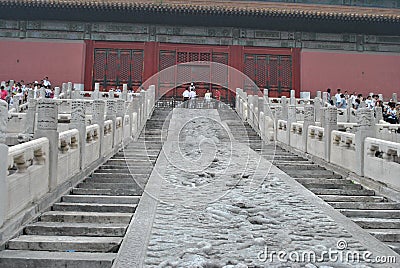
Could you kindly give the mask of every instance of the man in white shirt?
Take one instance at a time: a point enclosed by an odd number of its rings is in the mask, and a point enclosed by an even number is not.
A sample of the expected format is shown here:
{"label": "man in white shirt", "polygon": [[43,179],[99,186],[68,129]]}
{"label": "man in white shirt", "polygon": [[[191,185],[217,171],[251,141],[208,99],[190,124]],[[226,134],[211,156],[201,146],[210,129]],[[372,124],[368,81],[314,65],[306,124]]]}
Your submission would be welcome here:
{"label": "man in white shirt", "polygon": [[189,99],[190,99],[190,91],[188,89],[184,89],[186,90],[183,93],[183,102],[184,102],[183,104],[184,108],[187,108]]}
{"label": "man in white shirt", "polygon": [[340,107],[339,106],[341,103],[342,102],[341,97],[341,89],[337,89],[337,93],[335,94],[336,102],[336,107]]}

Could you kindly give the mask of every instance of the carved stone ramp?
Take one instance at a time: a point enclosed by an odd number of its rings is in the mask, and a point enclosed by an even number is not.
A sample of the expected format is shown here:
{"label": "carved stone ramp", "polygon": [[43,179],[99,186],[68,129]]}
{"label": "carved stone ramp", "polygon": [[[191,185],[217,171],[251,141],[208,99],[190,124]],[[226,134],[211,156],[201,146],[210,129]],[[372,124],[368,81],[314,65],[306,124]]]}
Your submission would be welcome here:
{"label": "carved stone ramp", "polygon": [[[246,132],[252,133],[247,125],[241,125],[236,118],[229,119],[222,112],[218,114],[216,110],[175,109],[172,116],[167,139],[154,168],[121,247],[114,267],[315,267],[315,265],[326,267],[393,267],[393,264],[379,265],[365,261],[359,263],[334,261],[323,256],[314,266],[313,261],[298,262],[291,260],[281,261],[276,258],[265,258],[265,252],[280,251],[299,253],[312,251],[319,256],[326,250],[338,250],[361,253],[369,251],[373,257],[397,255],[392,250],[308,190],[259,154],[265,151],[256,134],[250,136],[249,142],[258,152],[253,150],[242,142],[237,141],[234,137],[243,138]],[[281,149],[267,147],[277,154],[291,155]],[[234,123],[237,129],[226,128]]]}
{"label": "carved stone ramp", "polygon": [[[373,190],[368,189],[362,185],[345,178],[338,174],[323,167],[319,166],[304,158],[272,144],[267,145],[262,142],[261,138],[257,137],[252,140],[251,146],[263,156],[310,191],[319,197],[347,217],[398,253],[400,253],[400,203],[392,201],[385,197],[377,195]],[[253,137],[257,134],[246,122],[243,129],[239,129],[234,125],[230,125],[231,130],[238,136],[249,135]],[[234,112],[226,115],[232,119],[239,118]]]}
{"label": "carved stone ramp", "polygon": [[131,142],[124,148],[77,185],[67,194],[61,197],[58,203],[53,204],[51,210],[43,213],[37,220],[24,227],[23,233],[8,242],[6,246],[6,250],[0,251],[0,268],[53,267],[105,268],[111,267],[113,263],[129,224],[134,214],[154,164],[162,146],[161,129],[170,111],[166,110],[155,110],[152,116],[147,122],[137,141]]}

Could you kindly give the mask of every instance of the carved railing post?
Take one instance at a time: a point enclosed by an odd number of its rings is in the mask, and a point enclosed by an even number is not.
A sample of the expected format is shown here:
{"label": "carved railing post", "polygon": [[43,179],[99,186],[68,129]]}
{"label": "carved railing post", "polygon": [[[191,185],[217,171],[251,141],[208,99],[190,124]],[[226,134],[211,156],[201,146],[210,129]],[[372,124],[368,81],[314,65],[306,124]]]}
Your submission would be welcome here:
{"label": "carved railing post", "polygon": [[104,125],[105,117],[104,119],[105,111],[105,101],[97,99],[93,101],[93,108],[92,123],[94,124],[98,124],[99,126],[99,133],[100,145],[99,147],[100,153],[101,155],[103,145],[104,135]]}
{"label": "carved railing post", "polygon": [[357,174],[364,177],[364,153],[365,149],[364,142],[367,137],[371,137],[374,138],[373,117],[373,112],[368,108],[360,108],[357,112],[357,124],[355,136],[355,140],[356,162],[357,164],[355,169]]}
{"label": "carved railing post", "polygon": [[38,117],[37,124],[37,128],[34,135],[34,138],[39,138],[44,137],[48,138],[49,142],[49,155],[47,156],[49,160],[49,188],[51,192],[56,188],[57,184],[57,177],[58,155],[59,134],[57,130],[58,120],[58,109],[57,102],[51,99],[40,99],[37,105]]}
{"label": "carved railing post", "polygon": [[112,129],[113,127],[112,132],[114,136],[113,139],[113,147],[114,149],[117,144],[116,143],[117,136],[116,135],[116,120],[117,116],[116,112],[116,100],[114,99],[108,99],[106,103],[107,108],[106,111],[106,120],[112,120],[113,122]]}
{"label": "carved railing post", "polygon": [[80,168],[83,170],[85,167],[85,160],[86,154],[85,156],[86,140],[86,105],[85,101],[81,100],[73,100],[72,103],[71,119],[70,122],[69,129],[76,129],[79,131],[79,135],[80,159]]}
{"label": "carved railing post", "polygon": [[313,105],[306,105],[304,108],[304,115],[303,134],[303,143],[305,146],[305,150],[307,153],[307,138],[309,134],[308,131],[308,127],[315,124],[315,120],[314,107]]}
{"label": "carved railing post", "polygon": [[328,163],[330,160],[331,140],[332,131],[337,129],[337,108],[334,106],[330,106],[326,108],[325,109],[325,116],[323,128],[324,128],[324,139],[325,151],[324,149],[325,155],[325,159]]}
{"label": "carved railing post", "polygon": [[8,207],[8,180],[7,182],[8,165],[7,161],[8,155],[8,146],[4,143],[6,143],[6,138],[8,115],[8,106],[6,102],[0,99],[0,154],[2,157],[2,161],[0,161],[0,227],[2,226],[5,220],[6,215]]}
{"label": "carved railing post", "polygon": [[93,91],[91,96],[93,100],[96,100],[100,99],[100,93],[99,88],[100,90],[100,85],[99,83],[95,83],[95,86],[94,91]]}

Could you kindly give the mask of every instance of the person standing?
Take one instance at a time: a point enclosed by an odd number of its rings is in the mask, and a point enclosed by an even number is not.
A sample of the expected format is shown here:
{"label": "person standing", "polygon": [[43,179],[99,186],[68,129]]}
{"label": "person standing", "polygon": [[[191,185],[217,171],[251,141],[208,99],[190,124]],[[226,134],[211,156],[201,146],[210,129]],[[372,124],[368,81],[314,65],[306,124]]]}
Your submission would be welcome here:
{"label": "person standing", "polygon": [[1,86],[0,91],[0,98],[5,101],[7,100],[8,93],[4,86]]}
{"label": "person standing", "polygon": [[196,101],[197,93],[196,95],[195,87],[191,85],[190,90],[191,88],[190,93],[190,108],[196,108]]}
{"label": "person standing", "polygon": [[190,92],[188,88],[186,88],[182,95],[183,97],[183,104],[184,108],[187,108],[188,106],[188,102],[190,98]]}

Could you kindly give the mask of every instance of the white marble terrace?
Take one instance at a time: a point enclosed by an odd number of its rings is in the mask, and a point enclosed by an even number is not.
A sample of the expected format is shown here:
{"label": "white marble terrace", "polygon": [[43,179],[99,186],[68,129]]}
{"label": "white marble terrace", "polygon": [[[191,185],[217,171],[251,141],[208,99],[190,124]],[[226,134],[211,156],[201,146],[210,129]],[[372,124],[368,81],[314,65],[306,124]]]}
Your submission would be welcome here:
{"label": "white marble terrace", "polygon": [[[31,98],[25,107],[15,107],[7,112],[7,103],[0,101],[0,154],[8,157],[2,158],[0,165],[0,228],[21,215],[26,215],[29,210],[36,211],[39,203],[48,196],[58,191],[68,189],[71,185],[74,178],[80,178],[104,162],[130,140],[137,138],[146,121],[150,117],[155,104],[155,87],[151,86],[146,90],[133,94],[114,94],[119,98],[114,98],[113,92],[108,93],[111,97],[104,98],[98,90],[97,85],[95,91],[91,93],[89,98],[85,98],[80,94],[73,94],[66,83],[61,92],[58,88],[55,99],[37,98]],[[13,134],[17,134],[26,142],[11,146],[6,146],[6,139]]]}

